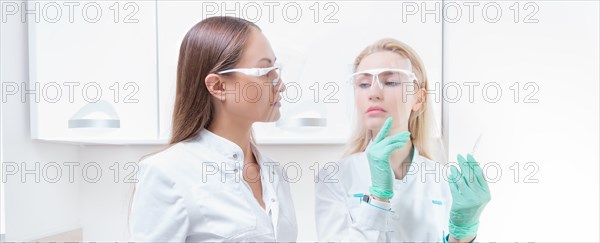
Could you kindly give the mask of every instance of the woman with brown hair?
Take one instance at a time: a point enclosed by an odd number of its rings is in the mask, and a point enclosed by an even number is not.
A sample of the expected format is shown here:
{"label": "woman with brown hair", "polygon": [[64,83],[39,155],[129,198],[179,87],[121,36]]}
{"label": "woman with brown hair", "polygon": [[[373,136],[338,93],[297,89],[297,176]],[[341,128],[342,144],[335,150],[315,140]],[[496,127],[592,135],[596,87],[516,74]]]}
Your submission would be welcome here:
{"label": "woman with brown hair", "polygon": [[172,136],[166,149],[142,159],[130,211],[130,232],[132,241],[176,242],[218,241],[295,241],[297,236],[297,224],[289,187],[276,163],[259,153],[253,141],[252,126],[253,122],[272,122],[279,118],[280,94],[285,88],[280,76],[280,68],[275,64],[276,58],[269,42],[256,25],[246,20],[230,17],[212,17],[204,20],[192,27],[183,39],[180,49],[177,71],[177,87],[173,118]]}
{"label": "woman with brown hair", "polygon": [[326,171],[319,173],[320,179],[315,188],[317,233],[320,241],[405,242],[473,241],[479,225],[479,216],[490,199],[489,189],[478,164],[470,154],[466,159],[459,155],[458,160],[461,172],[454,166],[450,167],[452,174],[447,178],[442,178],[442,165],[432,160],[432,152],[428,146],[431,117],[427,98],[428,82],[423,63],[415,51],[407,45],[394,39],[382,39],[364,49],[354,61],[354,72],[348,79],[348,83],[353,86],[356,109],[356,128],[349,144],[349,150],[346,157],[336,163],[337,168],[335,176]]}

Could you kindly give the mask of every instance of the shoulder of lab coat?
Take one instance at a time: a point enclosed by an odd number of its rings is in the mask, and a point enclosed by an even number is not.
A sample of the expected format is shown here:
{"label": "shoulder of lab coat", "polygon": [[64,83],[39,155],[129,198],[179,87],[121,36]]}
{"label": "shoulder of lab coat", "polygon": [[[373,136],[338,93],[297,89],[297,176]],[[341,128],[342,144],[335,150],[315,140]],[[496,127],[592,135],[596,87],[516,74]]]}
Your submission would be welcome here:
{"label": "shoulder of lab coat", "polygon": [[[203,129],[200,135],[194,139],[176,144],[158,153],[146,158],[139,163],[138,182],[132,205],[132,212],[130,218],[130,228],[132,241],[175,241],[184,242],[188,233],[193,233],[193,224],[197,223],[186,213],[186,205],[191,202],[185,202],[188,188],[179,188],[185,185],[191,185],[190,178],[201,176],[206,179],[204,183],[194,185],[196,191],[209,184],[222,183],[220,174],[206,174],[192,176],[186,175],[195,166],[197,171],[207,172],[205,166],[214,166],[221,168],[234,169],[228,161],[235,154],[243,156],[241,149],[231,143]],[[297,222],[289,185],[284,179],[280,165],[261,153],[253,146],[258,161],[269,170],[265,180],[269,180],[273,186],[274,196],[282,207],[277,213],[286,218],[289,224],[282,225],[276,240],[295,241],[297,237]],[[197,167],[203,167],[199,171]]]}
{"label": "shoulder of lab coat", "polygon": [[137,182],[131,208],[130,221],[130,228],[131,240],[138,242],[184,242],[186,238],[189,224],[188,214],[182,193],[174,179],[176,167],[172,165],[178,160],[168,159],[162,159],[173,154],[177,154],[181,148],[176,144],[166,150],[140,161],[137,176]]}

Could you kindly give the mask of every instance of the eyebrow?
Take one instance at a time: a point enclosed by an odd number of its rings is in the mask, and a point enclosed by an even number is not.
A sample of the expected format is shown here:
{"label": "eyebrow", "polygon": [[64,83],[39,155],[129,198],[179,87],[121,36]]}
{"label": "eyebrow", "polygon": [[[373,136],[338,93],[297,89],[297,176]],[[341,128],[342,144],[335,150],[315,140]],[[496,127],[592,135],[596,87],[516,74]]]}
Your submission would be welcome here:
{"label": "eyebrow", "polygon": [[269,59],[271,58],[266,58],[266,57],[261,59],[257,62],[259,63],[263,61],[266,61],[270,64],[272,64],[277,60],[276,56],[274,60]]}

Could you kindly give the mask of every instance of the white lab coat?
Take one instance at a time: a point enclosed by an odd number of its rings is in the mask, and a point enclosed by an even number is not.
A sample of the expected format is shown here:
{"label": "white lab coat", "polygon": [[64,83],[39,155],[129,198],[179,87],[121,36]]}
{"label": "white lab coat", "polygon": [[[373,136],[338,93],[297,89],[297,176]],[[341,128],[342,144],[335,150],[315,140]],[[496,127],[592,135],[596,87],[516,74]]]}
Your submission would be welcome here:
{"label": "white lab coat", "polygon": [[340,170],[334,171],[333,167],[324,167],[319,173],[320,179],[315,188],[316,208],[315,207],[318,241],[358,241],[369,242],[378,241],[393,242],[402,241],[441,242],[448,233],[448,226],[449,214],[452,203],[452,198],[446,174],[442,174],[444,166],[419,155],[418,150],[414,148],[412,164],[405,177],[401,180],[394,179],[394,195],[389,204],[373,200],[369,203],[364,202],[355,194],[369,194],[369,187],[371,183],[370,170],[365,152],[358,153],[347,157],[336,163]]}
{"label": "white lab coat", "polygon": [[297,237],[297,224],[294,208],[288,183],[284,180],[280,168],[274,162],[263,156],[253,147],[255,155],[261,167],[260,173],[263,190],[263,200],[267,209],[262,208],[254,197],[250,188],[242,176],[244,156],[238,145],[204,129],[193,139],[179,143],[161,152],[144,159],[139,163],[138,180],[133,199],[130,217],[130,226],[131,240],[138,242],[187,242],[210,241],[295,241]]}

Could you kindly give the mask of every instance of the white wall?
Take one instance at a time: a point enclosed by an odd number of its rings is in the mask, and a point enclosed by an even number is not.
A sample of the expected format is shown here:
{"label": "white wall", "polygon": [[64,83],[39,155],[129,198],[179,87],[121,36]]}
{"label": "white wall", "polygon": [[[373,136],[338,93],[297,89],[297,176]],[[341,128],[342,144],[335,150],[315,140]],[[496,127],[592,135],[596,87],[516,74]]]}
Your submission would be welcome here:
{"label": "white wall", "polygon": [[[71,184],[63,173],[63,178],[56,183],[46,182],[42,176],[39,182],[35,181],[34,175],[27,175],[25,184],[21,182],[20,174],[7,176],[7,181],[3,189],[5,200],[5,228],[7,241],[27,241],[62,232],[79,227],[79,185],[77,181]],[[56,144],[30,140],[29,117],[29,102],[20,102],[20,95],[2,102],[2,160],[4,164],[11,163],[17,163],[20,169],[26,168],[32,171],[37,162],[42,169],[49,162],[61,163],[71,161],[79,161],[79,150],[77,146]],[[3,82],[12,82],[17,83],[28,82],[27,57],[27,27],[25,23],[13,22],[2,23],[0,29],[0,52],[2,53],[0,63],[0,78]],[[49,170],[48,178],[54,178],[53,170]],[[26,167],[20,167],[22,162]]]}
{"label": "white wall", "polygon": [[[102,169],[103,174],[100,180],[96,182],[82,182],[80,195],[81,197],[81,209],[80,214],[83,231],[83,241],[128,241],[128,236],[127,217],[130,198],[133,184],[127,182],[128,175],[133,172],[133,169],[125,169],[125,165],[130,162],[138,163],[140,157],[146,154],[159,150],[161,146],[86,146],[82,148],[82,154],[81,159],[82,163],[97,163]],[[115,164],[120,168],[118,174]]]}
{"label": "white wall", "polygon": [[[478,82],[474,103],[469,102],[465,89],[459,103],[449,104],[450,156],[456,162],[456,153],[469,153],[479,132],[485,130],[475,156],[482,164],[497,164],[503,173],[496,183],[490,183],[492,200],[483,213],[479,241],[598,241],[599,215],[599,120],[599,3],[590,1],[569,2],[559,1],[535,1],[540,9],[535,16],[540,23],[514,23],[512,13],[507,11],[512,2],[505,2],[501,4],[505,12],[500,22],[494,24],[479,20],[474,23],[445,23],[445,82],[456,82],[462,86],[463,82]],[[504,93],[498,103],[485,102],[481,94],[482,85],[496,81]],[[533,98],[539,99],[539,103],[523,103],[524,98],[534,89],[525,90],[523,85],[528,82],[534,82],[540,89]],[[510,88],[515,82],[520,83],[520,97],[517,103],[513,102],[514,94]],[[524,168],[527,162],[534,162],[538,169],[534,173],[534,167]],[[489,170],[488,177],[493,180],[496,176],[493,168]],[[514,182],[515,171],[519,171],[518,182]],[[517,161],[520,168],[512,167]],[[526,180],[527,175],[532,175],[531,180]],[[522,10],[521,21],[526,14]],[[490,99],[495,93],[490,90]]]}

